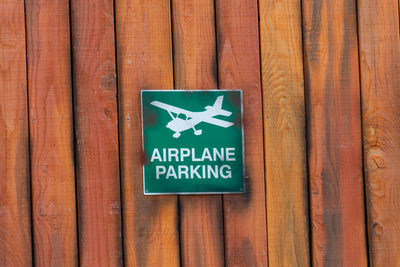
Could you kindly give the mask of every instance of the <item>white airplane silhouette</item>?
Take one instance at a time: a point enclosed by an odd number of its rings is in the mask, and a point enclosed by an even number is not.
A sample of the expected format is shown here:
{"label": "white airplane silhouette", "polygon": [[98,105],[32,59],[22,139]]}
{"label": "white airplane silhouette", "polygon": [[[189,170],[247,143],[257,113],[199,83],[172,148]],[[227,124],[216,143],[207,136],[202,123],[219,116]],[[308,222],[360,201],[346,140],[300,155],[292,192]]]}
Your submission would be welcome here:
{"label": "white airplane silhouette", "polygon": [[[173,119],[165,126],[176,133],[173,134],[174,139],[180,137],[181,132],[189,129],[193,129],[195,135],[201,135],[203,130],[196,130],[195,127],[198,123],[204,122],[218,126],[226,128],[232,126],[233,123],[218,119],[212,117],[217,115],[230,116],[232,113],[228,111],[221,109],[223,100],[223,96],[218,96],[213,106],[205,106],[206,111],[196,112],[189,111],[180,108],[157,101],[152,101],[150,104],[160,108],[166,110]],[[184,119],[177,117],[181,114],[183,114],[187,117]],[[173,114],[176,114],[175,118]]]}

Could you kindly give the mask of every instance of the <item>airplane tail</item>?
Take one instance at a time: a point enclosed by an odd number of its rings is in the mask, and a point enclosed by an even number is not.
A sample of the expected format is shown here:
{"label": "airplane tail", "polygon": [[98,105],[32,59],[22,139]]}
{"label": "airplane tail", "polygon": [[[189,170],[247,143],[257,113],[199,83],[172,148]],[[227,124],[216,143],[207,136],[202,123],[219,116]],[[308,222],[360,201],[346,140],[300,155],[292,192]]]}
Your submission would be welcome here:
{"label": "airplane tail", "polygon": [[230,116],[232,113],[228,111],[221,109],[222,105],[223,99],[224,96],[218,96],[213,106],[207,106],[206,109],[215,109],[216,112],[220,115],[226,116]]}

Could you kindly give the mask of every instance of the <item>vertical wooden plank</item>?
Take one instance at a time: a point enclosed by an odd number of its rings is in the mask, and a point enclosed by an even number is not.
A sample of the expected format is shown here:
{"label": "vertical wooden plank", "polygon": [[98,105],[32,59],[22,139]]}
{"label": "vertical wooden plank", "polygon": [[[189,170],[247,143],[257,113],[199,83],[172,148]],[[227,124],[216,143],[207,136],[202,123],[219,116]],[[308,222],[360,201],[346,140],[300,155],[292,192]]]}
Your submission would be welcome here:
{"label": "vertical wooden plank", "polygon": [[31,246],[30,201],[29,162],[28,119],[27,110],[27,96],[25,32],[24,1],[17,1],[5,0],[0,3],[0,266],[32,266]]}
{"label": "vertical wooden plank", "polygon": [[34,252],[35,266],[75,266],[77,262],[76,209],[75,196],[74,166],[73,145],[73,122],[71,86],[69,24],[69,5],[67,1],[26,0],[28,69],[29,107],[30,113],[31,167],[32,193],[32,205],[34,233]]}
{"label": "vertical wooden plank", "polygon": [[308,129],[308,154],[310,185],[312,236],[312,260],[314,266],[367,266],[367,260],[363,189],[360,107],[356,10],[356,2],[341,0],[303,0],[303,22],[305,61],[305,71]]}
{"label": "vertical wooden plank", "polygon": [[79,244],[80,264],[84,266],[122,266],[121,218],[120,199],[118,134],[118,123],[114,38],[114,16],[112,0],[95,1],[91,0],[72,0],[71,5],[71,13],[73,56],[73,68],[75,107],[77,172],[79,215]]}
{"label": "vertical wooden plank", "polygon": [[[216,54],[215,23],[214,4],[213,0],[197,0],[193,1],[175,0],[172,3],[173,27],[175,89],[215,89],[218,85]],[[208,196],[179,196],[181,231],[181,258],[183,266],[224,266],[224,250],[222,204],[221,195],[210,195]]]}
{"label": "vertical wooden plank", "polygon": [[168,0],[154,0],[140,1],[116,0],[116,20],[119,98],[120,124],[120,137],[123,213],[124,264],[128,266],[179,266],[179,238],[177,208],[177,196],[143,196],[142,170],[143,156],[141,137],[141,122],[140,89],[154,89],[173,88],[173,71],[172,56],[170,4]]}
{"label": "vertical wooden plank", "polygon": [[258,17],[258,6],[256,0],[216,0],[217,16],[218,44],[218,61],[219,87],[225,89],[243,89],[243,94],[245,146],[245,159],[246,175],[245,179],[246,189],[245,195],[224,195],[225,254],[226,266],[267,266],[268,262],[267,255],[266,213],[263,151],[262,106],[260,71]]}
{"label": "vertical wooden plank", "polygon": [[301,0],[261,0],[259,4],[260,10],[260,28],[263,96],[265,157],[267,200],[268,252],[270,266],[310,266],[307,204],[308,200],[307,187],[307,175],[305,121],[305,110],[301,18]]}
{"label": "vertical wooden plank", "polygon": [[400,57],[399,17],[397,0],[384,1],[374,0],[358,1],[360,53],[362,97],[364,152],[368,213],[368,229],[370,241],[370,257],[372,266],[400,266],[400,261],[400,178],[400,71],[399,67]]}

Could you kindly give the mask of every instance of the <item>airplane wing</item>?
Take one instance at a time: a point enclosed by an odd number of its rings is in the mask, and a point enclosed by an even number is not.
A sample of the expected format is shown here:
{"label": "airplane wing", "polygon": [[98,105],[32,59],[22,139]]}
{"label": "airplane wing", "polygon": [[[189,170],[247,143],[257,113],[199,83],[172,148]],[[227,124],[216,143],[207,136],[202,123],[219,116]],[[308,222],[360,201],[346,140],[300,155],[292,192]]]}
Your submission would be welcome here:
{"label": "airplane wing", "polygon": [[193,112],[188,111],[184,109],[179,108],[174,106],[157,101],[152,101],[150,104],[165,110],[176,114],[183,114],[187,116],[188,117],[193,117]]}
{"label": "airplane wing", "polygon": [[201,118],[201,120],[207,123],[208,123],[222,127],[226,128],[231,126],[234,124],[231,122],[229,122],[222,120],[214,118]]}

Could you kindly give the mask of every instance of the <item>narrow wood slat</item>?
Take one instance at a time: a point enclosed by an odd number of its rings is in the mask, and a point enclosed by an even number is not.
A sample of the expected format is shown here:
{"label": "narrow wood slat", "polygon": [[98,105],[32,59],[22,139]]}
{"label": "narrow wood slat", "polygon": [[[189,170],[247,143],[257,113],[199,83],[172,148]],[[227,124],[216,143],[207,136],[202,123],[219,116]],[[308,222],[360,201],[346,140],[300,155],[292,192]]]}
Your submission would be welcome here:
{"label": "narrow wood slat", "polygon": [[75,197],[73,138],[73,122],[70,60],[69,5],[67,1],[26,0],[26,15],[28,63],[28,76],[30,123],[32,198],[32,204],[34,235],[34,252],[35,266],[77,266],[76,204]]}
{"label": "narrow wood slat", "polygon": [[176,196],[143,196],[142,170],[143,158],[142,154],[140,92],[141,89],[154,89],[173,88],[173,77],[170,5],[168,0],[154,0],[140,1],[116,0],[116,20],[117,46],[120,126],[121,173],[122,179],[124,262],[126,266],[179,266],[179,233]]}
{"label": "narrow wood slat", "polygon": [[71,14],[73,54],[73,75],[74,81],[76,147],[78,196],[79,212],[78,216],[79,228],[79,244],[80,264],[84,266],[122,266],[121,214],[120,201],[118,139],[118,123],[114,38],[114,16],[112,0],[97,1],[87,0],[72,0],[71,5]]}
{"label": "narrow wood slat", "polygon": [[400,71],[399,67],[400,55],[399,19],[397,0],[384,1],[374,0],[358,1],[360,53],[362,96],[365,171],[368,209],[368,229],[370,241],[370,257],[372,266],[400,266],[400,170]]}
{"label": "narrow wood slat", "polygon": [[224,195],[225,254],[226,266],[268,266],[267,249],[266,213],[263,150],[262,107],[259,48],[258,15],[257,0],[219,0],[216,1],[217,15],[218,49],[218,67],[219,87],[225,89],[243,89],[245,148],[245,168],[246,173],[245,184],[246,193],[242,195]]}
{"label": "narrow wood slat", "polygon": [[[193,1],[179,0],[173,0],[172,5],[174,52],[174,66],[175,88],[180,89],[215,89],[218,85],[216,54],[215,23],[214,4],[213,0],[197,0]],[[221,195],[210,195],[208,196],[179,196],[180,212],[181,256],[182,266],[224,266],[224,250],[222,204]]]}
{"label": "narrow wood slat", "polygon": [[359,85],[356,5],[355,1],[337,0],[303,0],[303,24],[305,59],[305,71],[308,129],[308,154],[310,185],[312,237],[312,261],[314,266],[367,266],[367,260],[363,189],[360,107],[360,94]]}
{"label": "narrow wood slat", "polygon": [[308,211],[306,146],[305,111],[301,18],[301,0],[261,0],[259,4],[260,8],[260,29],[262,69],[262,82],[263,92],[265,159],[266,176],[269,262],[271,266],[310,266],[308,222]]}
{"label": "narrow wood slat", "polygon": [[24,1],[0,1],[0,266],[32,266],[31,243],[30,193],[29,172],[29,151],[28,128],[27,101],[26,59],[25,40],[25,32]]}

